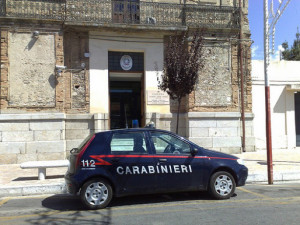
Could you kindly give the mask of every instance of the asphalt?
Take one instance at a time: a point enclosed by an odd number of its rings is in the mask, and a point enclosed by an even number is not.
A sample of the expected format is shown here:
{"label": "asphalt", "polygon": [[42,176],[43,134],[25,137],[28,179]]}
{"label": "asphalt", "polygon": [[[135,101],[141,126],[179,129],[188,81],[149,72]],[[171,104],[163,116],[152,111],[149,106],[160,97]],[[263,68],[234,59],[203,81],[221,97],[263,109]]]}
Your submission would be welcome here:
{"label": "asphalt", "polygon": [[[51,194],[61,194],[66,193],[64,178],[67,168],[47,168],[47,176],[45,180],[38,180],[38,169],[21,169],[19,164],[10,164],[8,165],[0,165],[0,197],[2,197],[32,195]],[[283,149],[279,150],[273,150],[273,177],[274,183],[281,182],[300,181],[300,147],[292,150]],[[266,153],[265,149],[260,151],[252,152],[248,152],[240,154],[234,154],[243,159],[245,164],[249,168],[249,173],[247,183],[268,182]]]}

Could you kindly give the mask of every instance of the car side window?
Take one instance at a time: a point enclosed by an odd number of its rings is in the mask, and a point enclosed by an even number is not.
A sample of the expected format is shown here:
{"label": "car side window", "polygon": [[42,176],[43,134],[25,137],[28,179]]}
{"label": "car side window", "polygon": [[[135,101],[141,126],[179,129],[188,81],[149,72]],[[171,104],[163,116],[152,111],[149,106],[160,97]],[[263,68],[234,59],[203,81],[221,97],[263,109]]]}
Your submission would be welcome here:
{"label": "car side window", "polygon": [[143,133],[137,132],[130,132],[126,133],[114,133],[112,137],[110,145],[111,153],[114,154],[145,154],[147,153],[147,149],[145,139]]}
{"label": "car side window", "polygon": [[160,132],[151,132],[151,138],[155,148],[156,154],[189,154],[191,149],[190,150],[190,145],[184,141],[176,137],[166,133]]}

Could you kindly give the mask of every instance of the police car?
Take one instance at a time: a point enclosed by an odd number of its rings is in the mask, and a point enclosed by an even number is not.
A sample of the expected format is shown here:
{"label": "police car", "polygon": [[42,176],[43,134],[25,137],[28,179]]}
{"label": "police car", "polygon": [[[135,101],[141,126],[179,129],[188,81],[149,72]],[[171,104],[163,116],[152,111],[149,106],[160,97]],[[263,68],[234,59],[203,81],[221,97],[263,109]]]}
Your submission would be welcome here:
{"label": "police car", "polygon": [[86,138],[79,147],[71,150],[70,155],[70,166],[65,176],[68,192],[72,194],[80,194],[82,202],[88,209],[98,209],[106,207],[114,197],[129,195],[172,192],[208,190],[212,197],[219,199],[227,199],[231,197],[235,191],[236,186],[241,186],[245,185],[248,173],[248,169],[243,164],[242,160],[234,156],[205,149],[173,133],[163,130],[143,128],[129,129],[107,131],[93,134]]}

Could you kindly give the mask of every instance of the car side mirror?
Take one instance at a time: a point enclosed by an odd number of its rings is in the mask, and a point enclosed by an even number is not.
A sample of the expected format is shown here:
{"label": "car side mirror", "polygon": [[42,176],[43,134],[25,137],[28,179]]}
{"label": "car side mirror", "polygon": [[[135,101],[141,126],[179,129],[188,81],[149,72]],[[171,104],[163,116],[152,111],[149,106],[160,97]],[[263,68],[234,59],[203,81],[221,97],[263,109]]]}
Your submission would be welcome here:
{"label": "car side mirror", "polygon": [[194,148],[192,149],[191,150],[191,155],[194,156],[198,153],[198,149]]}

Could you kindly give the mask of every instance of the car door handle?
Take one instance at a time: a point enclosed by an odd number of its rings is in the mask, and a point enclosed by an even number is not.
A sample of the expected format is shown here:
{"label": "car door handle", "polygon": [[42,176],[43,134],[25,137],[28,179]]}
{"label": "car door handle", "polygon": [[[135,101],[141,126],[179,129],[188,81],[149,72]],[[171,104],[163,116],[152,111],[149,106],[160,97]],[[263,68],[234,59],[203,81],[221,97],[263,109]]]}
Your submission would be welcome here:
{"label": "car door handle", "polygon": [[159,159],[160,162],[167,162],[167,159]]}

